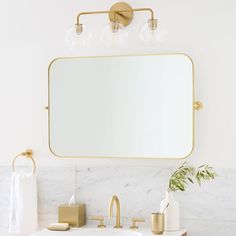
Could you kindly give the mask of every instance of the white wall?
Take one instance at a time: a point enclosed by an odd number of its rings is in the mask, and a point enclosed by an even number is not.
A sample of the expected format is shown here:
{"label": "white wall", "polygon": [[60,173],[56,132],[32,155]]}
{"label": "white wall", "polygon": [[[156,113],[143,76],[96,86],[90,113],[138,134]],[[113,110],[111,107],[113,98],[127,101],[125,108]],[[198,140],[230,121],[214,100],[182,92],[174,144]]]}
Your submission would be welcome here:
{"label": "white wall", "polygon": [[[87,0],[43,0],[39,1],[23,0],[0,0],[0,106],[1,110],[0,123],[0,165],[9,165],[14,155],[29,147],[34,150],[38,165],[62,165],[73,162],[82,165],[97,165],[112,164],[134,165],[134,160],[89,160],[85,159],[65,160],[53,158],[49,151],[47,143],[47,112],[42,109],[47,103],[47,68],[49,63],[54,57],[72,55],[66,49],[63,42],[66,29],[74,24],[76,13],[87,10],[99,10],[107,9],[116,1],[112,0],[103,1]],[[145,49],[136,38],[140,24],[146,20],[147,15],[138,12],[130,29],[130,38],[126,45],[120,50],[108,50],[96,45],[96,47],[81,53],[90,55],[123,54],[133,53],[184,52],[190,55],[194,59],[196,70],[196,98],[204,102],[204,109],[196,114],[196,148],[190,159],[196,163],[208,163],[217,167],[236,167],[235,155],[236,149],[235,141],[236,137],[236,113],[235,108],[236,95],[235,91],[236,81],[235,59],[236,47],[236,32],[235,28],[236,16],[236,2],[232,0],[195,0],[139,0],[133,1],[127,0],[134,7],[150,7],[154,9],[160,22],[162,30],[169,31],[166,39],[159,49],[153,50]],[[106,22],[106,16],[95,16],[87,18],[82,21],[98,33]],[[176,164],[176,161],[151,160],[136,160],[135,165],[159,165]]]}

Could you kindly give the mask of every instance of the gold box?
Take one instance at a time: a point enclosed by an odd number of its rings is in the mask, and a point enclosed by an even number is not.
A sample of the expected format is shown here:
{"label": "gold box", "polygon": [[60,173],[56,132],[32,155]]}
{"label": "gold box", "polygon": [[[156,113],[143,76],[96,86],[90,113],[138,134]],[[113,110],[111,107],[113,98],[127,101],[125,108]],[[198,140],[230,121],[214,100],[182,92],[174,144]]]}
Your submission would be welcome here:
{"label": "gold box", "polygon": [[61,223],[68,223],[70,226],[75,227],[80,227],[86,224],[86,205],[84,204],[78,204],[69,206],[68,204],[63,204],[58,207],[58,222]]}

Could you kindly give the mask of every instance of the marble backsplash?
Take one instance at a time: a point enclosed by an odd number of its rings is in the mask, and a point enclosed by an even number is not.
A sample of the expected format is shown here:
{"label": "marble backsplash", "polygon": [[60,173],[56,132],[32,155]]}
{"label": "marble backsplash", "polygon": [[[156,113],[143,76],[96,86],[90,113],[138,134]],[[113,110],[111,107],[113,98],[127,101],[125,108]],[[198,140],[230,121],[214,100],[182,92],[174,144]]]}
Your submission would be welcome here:
{"label": "marble backsplash", "polygon": [[[164,198],[168,179],[173,168],[156,167],[148,166],[143,167],[137,166],[111,166],[84,168],[73,165],[61,167],[38,167],[37,173],[38,183],[38,195],[39,223],[41,228],[46,227],[49,223],[57,221],[57,206],[68,201],[72,194],[76,193],[77,200],[87,204],[87,216],[96,215],[102,215],[106,216],[106,224],[114,223],[107,220],[108,206],[110,198],[115,194],[120,198],[122,219],[124,225],[129,226],[131,217],[142,217],[146,218],[146,224],[149,223],[150,214],[159,210],[159,203]],[[189,185],[188,191],[181,193],[176,193],[176,197],[179,201],[181,205],[181,223],[184,228],[187,228],[190,236],[231,236],[236,235],[236,180],[236,171],[232,169],[217,169],[219,176],[215,181],[206,183],[201,187]],[[11,172],[11,167],[5,166],[0,166],[0,235],[7,235],[8,222],[9,202]]]}

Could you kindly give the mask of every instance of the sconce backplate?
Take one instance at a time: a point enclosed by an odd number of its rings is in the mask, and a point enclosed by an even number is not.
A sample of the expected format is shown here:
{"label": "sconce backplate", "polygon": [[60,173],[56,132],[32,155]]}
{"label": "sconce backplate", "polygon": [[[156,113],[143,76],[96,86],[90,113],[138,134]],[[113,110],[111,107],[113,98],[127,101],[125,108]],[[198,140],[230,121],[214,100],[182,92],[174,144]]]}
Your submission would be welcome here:
{"label": "sconce backplate", "polygon": [[[128,4],[124,2],[119,2],[115,4],[110,8],[110,10],[109,17],[110,21],[114,22],[114,18],[115,16],[115,21],[125,26],[129,25],[132,21],[133,17],[133,11],[132,7]],[[115,14],[114,15],[114,10],[117,13]]]}

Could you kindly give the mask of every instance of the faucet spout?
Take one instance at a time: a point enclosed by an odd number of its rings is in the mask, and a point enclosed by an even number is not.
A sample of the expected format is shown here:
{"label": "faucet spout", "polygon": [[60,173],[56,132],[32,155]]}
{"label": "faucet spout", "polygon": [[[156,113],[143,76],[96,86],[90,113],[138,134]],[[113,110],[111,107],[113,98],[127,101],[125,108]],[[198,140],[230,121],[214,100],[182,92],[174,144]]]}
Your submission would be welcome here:
{"label": "faucet spout", "polygon": [[122,227],[120,223],[120,203],[118,197],[115,195],[114,195],[111,200],[109,206],[109,218],[111,219],[113,216],[113,206],[115,202],[116,206],[116,226],[115,224],[114,228],[122,228]]}

